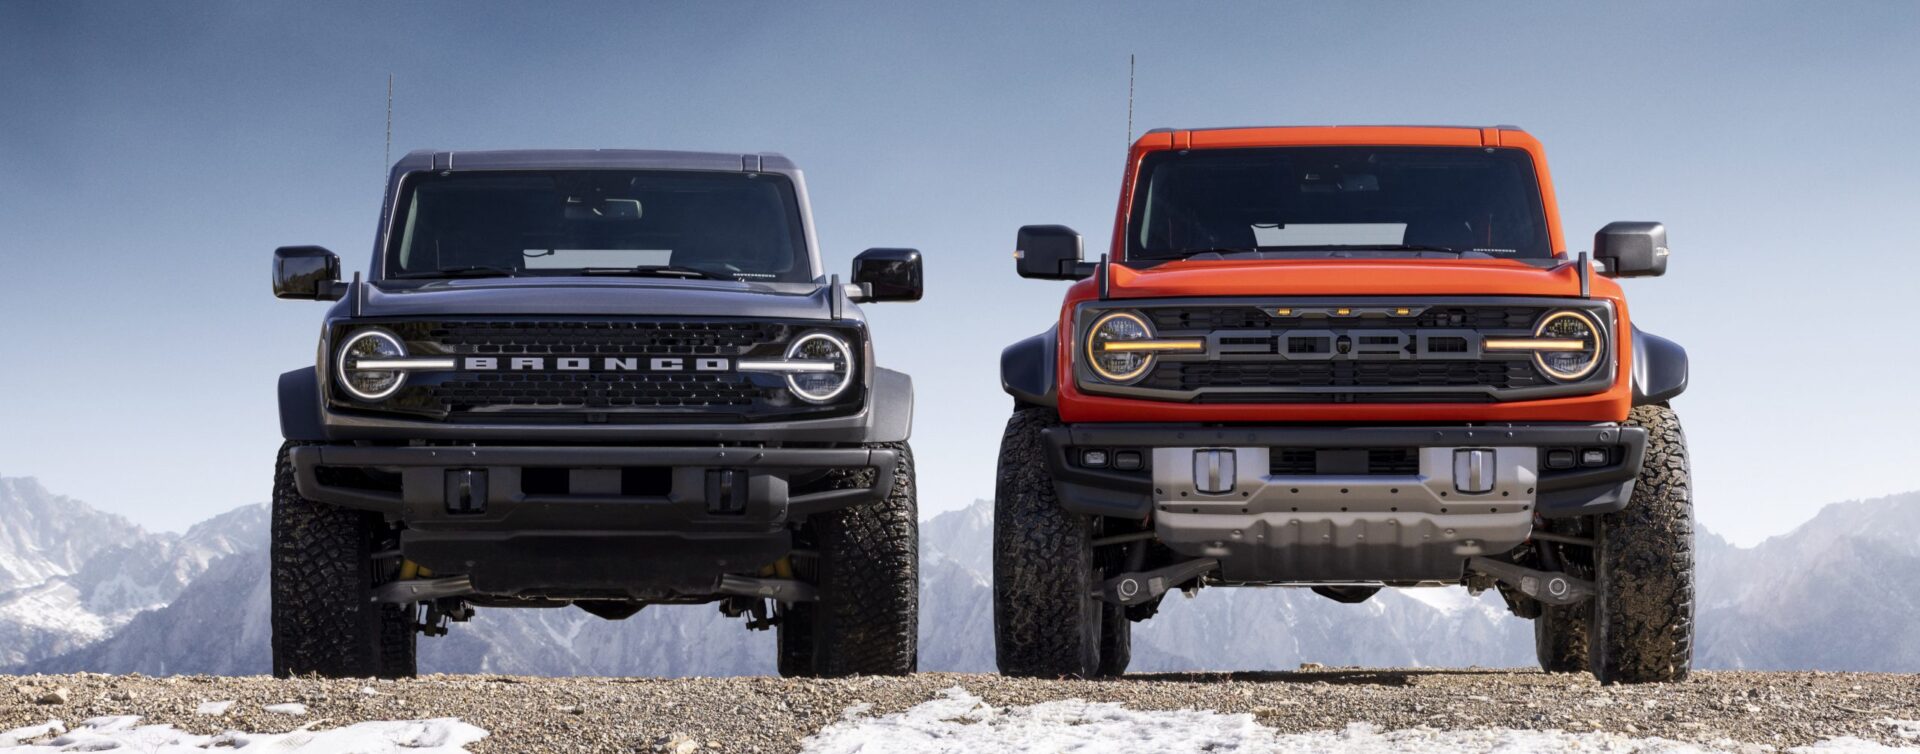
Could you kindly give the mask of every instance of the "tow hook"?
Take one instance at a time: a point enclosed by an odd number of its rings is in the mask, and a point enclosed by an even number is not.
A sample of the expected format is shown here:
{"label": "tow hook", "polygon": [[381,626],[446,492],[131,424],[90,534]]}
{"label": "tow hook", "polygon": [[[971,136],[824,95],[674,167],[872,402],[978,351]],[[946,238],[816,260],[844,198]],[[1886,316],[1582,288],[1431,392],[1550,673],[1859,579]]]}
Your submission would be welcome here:
{"label": "tow hook", "polygon": [[1573,577],[1564,573],[1540,571],[1484,557],[1473,557],[1468,560],[1468,569],[1507,584],[1539,602],[1552,605],[1566,605],[1578,603],[1591,598],[1595,592],[1591,581]]}
{"label": "tow hook", "polygon": [[1129,606],[1145,603],[1157,598],[1180,585],[1214,570],[1218,565],[1218,561],[1213,559],[1196,559],[1148,571],[1125,573],[1107,580],[1096,595],[1101,600],[1118,605]]}

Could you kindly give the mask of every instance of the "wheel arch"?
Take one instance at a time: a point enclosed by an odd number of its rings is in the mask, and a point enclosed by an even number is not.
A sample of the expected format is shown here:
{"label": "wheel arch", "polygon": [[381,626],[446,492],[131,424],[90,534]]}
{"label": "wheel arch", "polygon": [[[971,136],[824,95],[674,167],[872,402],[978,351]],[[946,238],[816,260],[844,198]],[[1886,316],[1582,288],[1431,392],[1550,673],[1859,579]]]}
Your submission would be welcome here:
{"label": "wheel arch", "polygon": [[1020,405],[1051,408],[1057,407],[1058,397],[1056,381],[1057,359],[1058,325],[1054,325],[1044,332],[1021,340],[1003,350],[1001,358],[1001,387]]}
{"label": "wheel arch", "polygon": [[1632,328],[1633,367],[1632,371],[1633,405],[1637,406],[1662,403],[1683,393],[1688,386],[1689,372],[1688,356],[1684,348],[1674,341],[1643,331],[1636,326]]}

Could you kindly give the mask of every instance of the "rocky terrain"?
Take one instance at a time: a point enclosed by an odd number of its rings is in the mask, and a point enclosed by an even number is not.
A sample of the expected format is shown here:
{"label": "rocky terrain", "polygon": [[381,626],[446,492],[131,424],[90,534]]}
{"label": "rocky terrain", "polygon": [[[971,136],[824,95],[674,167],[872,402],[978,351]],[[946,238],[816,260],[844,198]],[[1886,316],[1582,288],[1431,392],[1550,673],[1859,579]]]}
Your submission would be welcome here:
{"label": "rocky terrain", "polygon": [[[113,715],[140,715],[144,724],[167,724],[204,735],[232,729],[277,733],[306,726],[333,728],[360,721],[456,717],[490,733],[468,749],[474,752],[700,751],[769,752],[798,750],[809,736],[850,717],[866,721],[926,704],[961,703],[937,716],[960,728],[994,725],[991,711],[1066,699],[1121,703],[1127,710],[1214,710],[1238,730],[1266,728],[1279,733],[1346,730],[1411,731],[1426,741],[1438,731],[1501,731],[1494,739],[1509,740],[1520,731],[1561,731],[1595,751],[1635,751],[1653,738],[1696,744],[1700,749],[1666,748],[1661,751],[1782,751],[1840,739],[1857,752],[1870,745],[1920,747],[1920,684],[1910,677],[1878,674],[1707,672],[1679,684],[1603,688],[1588,678],[1508,671],[1311,669],[1298,672],[1234,674],[1149,674],[1098,682],[1017,680],[985,675],[934,673],[907,678],[794,681],[763,677],[670,679],[432,676],[410,681],[280,681],[257,677],[128,677],[91,674],[0,678],[0,730]],[[197,714],[203,703],[234,701],[219,714]],[[1226,741],[1212,750],[1267,750]],[[289,702],[305,706],[302,713],[267,710]],[[901,736],[883,750],[910,748],[913,740]],[[1095,708],[1094,722],[1111,721],[1116,712]],[[1049,724],[1068,729],[1056,710]]]}

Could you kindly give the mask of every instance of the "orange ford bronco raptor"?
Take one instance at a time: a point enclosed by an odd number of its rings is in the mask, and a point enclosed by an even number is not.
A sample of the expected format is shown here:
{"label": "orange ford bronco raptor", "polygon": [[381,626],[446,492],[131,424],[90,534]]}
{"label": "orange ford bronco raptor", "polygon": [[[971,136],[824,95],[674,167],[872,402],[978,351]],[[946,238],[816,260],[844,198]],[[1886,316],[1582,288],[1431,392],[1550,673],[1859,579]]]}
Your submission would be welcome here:
{"label": "orange ford bronco raptor", "polygon": [[1299,586],[1341,602],[1364,602],[1381,588],[1463,584],[1476,591],[1496,588],[1516,615],[1535,620],[1538,660],[1550,672],[1592,671],[1605,683],[1679,680],[1689,673],[1693,625],[1691,502],[1685,440],[1669,402],[1687,386],[1687,358],[1679,345],[1633,327],[1618,278],[1662,274],[1669,254],[1662,224],[1613,222],[1595,236],[1592,258],[1568,254],[1541,144],[1519,129],[1504,127],[1304,127],[1150,131],[1130,149],[1109,255],[1083,262],[1080,235],[1060,225],[1021,228],[1016,263],[1021,277],[1074,281],[1053,327],[1003,352],[1003,387],[1016,401],[1001,447],[996,493],[994,590],[997,661],[1004,674],[1083,677],[1122,674],[1129,660],[1130,623],[1153,616],[1166,592],[1212,586]]}

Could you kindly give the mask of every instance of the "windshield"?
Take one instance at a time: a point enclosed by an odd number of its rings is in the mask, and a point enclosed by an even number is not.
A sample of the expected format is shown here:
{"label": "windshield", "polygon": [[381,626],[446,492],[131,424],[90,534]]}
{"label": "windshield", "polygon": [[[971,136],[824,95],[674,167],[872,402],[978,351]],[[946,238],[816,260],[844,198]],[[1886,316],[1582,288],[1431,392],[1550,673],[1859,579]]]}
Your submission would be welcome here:
{"label": "windshield", "polygon": [[811,278],[793,185],[785,177],[771,174],[685,171],[515,171],[438,173],[413,176],[397,208],[387,259],[388,278],[607,274],[759,281],[804,282]]}
{"label": "windshield", "polygon": [[1552,256],[1539,190],[1530,158],[1523,150],[1449,147],[1287,147],[1153,152],[1142,159],[1126,245],[1128,260],[1172,259],[1210,252],[1225,254],[1307,254],[1346,251],[1374,253],[1442,252],[1470,256],[1541,258]]}

